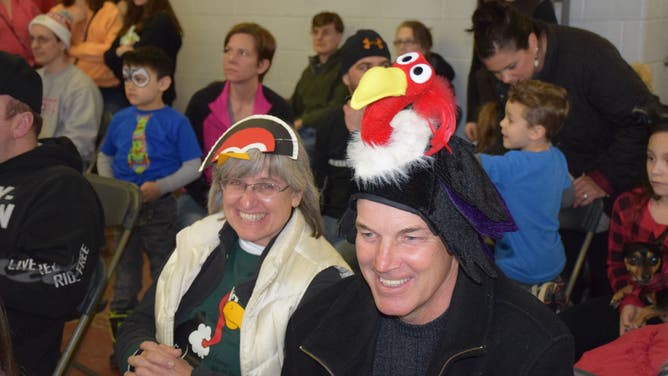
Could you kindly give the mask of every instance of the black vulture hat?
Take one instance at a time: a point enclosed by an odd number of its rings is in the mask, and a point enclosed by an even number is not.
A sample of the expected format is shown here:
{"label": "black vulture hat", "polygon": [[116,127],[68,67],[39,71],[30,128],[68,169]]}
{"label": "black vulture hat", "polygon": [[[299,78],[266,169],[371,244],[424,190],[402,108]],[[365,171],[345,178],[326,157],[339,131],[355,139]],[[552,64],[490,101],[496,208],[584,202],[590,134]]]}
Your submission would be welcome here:
{"label": "black vulture hat", "polygon": [[[407,59],[405,54],[397,58],[397,62],[390,68],[373,68],[366,73],[353,96],[352,102],[356,102],[358,91],[363,92],[365,97],[375,98],[370,104],[362,101],[361,105],[367,105],[363,119],[361,132],[354,136],[348,147],[348,158],[355,171],[354,177],[360,192],[352,197],[349,208],[341,221],[341,229],[351,241],[355,233],[356,203],[357,199],[368,199],[419,215],[441,239],[449,252],[455,256],[464,272],[475,281],[480,281],[480,271],[494,277],[497,273],[482,237],[500,238],[504,232],[517,230],[515,224],[498,192],[476,158],[471,144],[452,135],[456,122],[453,112],[456,107],[450,87],[437,80],[432,80],[430,71],[421,55],[412,53]],[[419,84],[427,84],[425,90],[413,96],[408,104],[392,116],[387,116],[387,109],[394,105],[382,102],[394,101],[406,96],[395,91],[388,96],[378,93],[368,94],[374,89],[364,86],[380,82],[379,91],[389,87],[387,80],[402,79],[396,70],[384,77],[382,70],[390,70],[412,63],[417,65],[405,67],[406,76],[414,76]],[[365,132],[365,126],[380,127],[377,120],[381,116],[387,119],[391,133],[387,142],[382,144],[371,142],[375,132]],[[411,78],[406,77],[406,92],[410,92]],[[445,113],[436,115],[433,108]],[[382,161],[397,161],[388,164]]]}

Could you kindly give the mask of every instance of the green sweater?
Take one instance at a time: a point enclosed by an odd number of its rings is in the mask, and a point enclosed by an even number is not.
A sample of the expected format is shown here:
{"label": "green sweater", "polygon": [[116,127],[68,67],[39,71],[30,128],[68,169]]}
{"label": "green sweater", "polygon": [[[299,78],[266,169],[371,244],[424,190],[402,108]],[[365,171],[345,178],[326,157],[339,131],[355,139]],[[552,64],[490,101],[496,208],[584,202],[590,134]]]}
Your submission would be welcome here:
{"label": "green sweater", "polygon": [[331,110],[335,108],[343,105],[348,94],[347,88],[343,83],[341,79],[340,64],[340,53],[338,50],[326,63],[320,64],[317,56],[313,56],[309,58],[309,64],[302,73],[301,77],[296,86],[293,94],[289,101],[295,118],[301,118],[303,123],[303,127],[312,127],[317,128],[323,116]]}

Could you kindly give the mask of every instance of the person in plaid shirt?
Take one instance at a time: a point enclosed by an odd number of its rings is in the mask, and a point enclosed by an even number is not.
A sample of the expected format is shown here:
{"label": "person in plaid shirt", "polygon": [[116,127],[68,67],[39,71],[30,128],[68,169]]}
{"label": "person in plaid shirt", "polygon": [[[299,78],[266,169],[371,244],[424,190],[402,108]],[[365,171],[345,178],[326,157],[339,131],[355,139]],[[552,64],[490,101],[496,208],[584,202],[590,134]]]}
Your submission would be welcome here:
{"label": "person in plaid shirt", "polygon": [[[623,258],[623,245],[633,242],[643,242],[648,243],[656,241],[666,231],[668,223],[668,124],[658,124],[652,132],[647,149],[647,178],[643,186],[622,194],[615,200],[610,224],[607,269],[608,278],[613,292],[617,291],[632,282],[632,278],[625,266]],[[640,289],[634,289],[633,293],[626,295],[619,306],[619,336],[627,331],[635,328],[631,323],[633,319],[640,309],[646,305],[639,297]],[[653,291],[659,291],[668,287],[668,253],[664,251],[668,248],[668,242],[664,235],[663,240],[663,249],[661,269],[648,288]]]}
{"label": "person in plaid shirt", "polygon": [[[647,148],[646,171],[645,181],[643,185],[620,195],[615,201],[612,211],[609,232],[607,274],[613,293],[633,282],[624,264],[622,248],[625,244],[633,242],[655,242],[668,227],[668,123],[658,123],[652,130]],[[570,329],[575,338],[576,352],[575,360],[586,351],[609,342],[635,328],[631,323],[640,310],[645,304],[638,295],[641,289],[634,289],[634,293],[624,296],[618,310],[609,305],[611,296],[606,296],[595,298],[566,311],[560,315]],[[649,289],[658,291],[668,287],[668,237],[664,237],[661,270],[650,284]]]}

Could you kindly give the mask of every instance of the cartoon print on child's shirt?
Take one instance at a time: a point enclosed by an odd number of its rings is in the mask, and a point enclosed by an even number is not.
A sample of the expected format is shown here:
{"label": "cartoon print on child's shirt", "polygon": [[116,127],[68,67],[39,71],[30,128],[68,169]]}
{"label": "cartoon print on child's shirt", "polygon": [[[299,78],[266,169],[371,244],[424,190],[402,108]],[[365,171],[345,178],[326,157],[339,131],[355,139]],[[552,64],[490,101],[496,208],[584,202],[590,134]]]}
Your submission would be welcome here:
{"label": "cartoon print on child's shirt", "polygon": [[137,124],[132,136],[132,144],[128,156],[128,163],[131,169],[133,169],[137,174],[141,174],[149,167],[150,163],[148,156],[145,129],[151,115],[139,115],[137,118]]}
{"label": "cartoon print on child's shirt", "polygon": [[210,346],[217,344],[222,340],[223,328],[225,325],[230,330],[238,330],[241,326],[244,312],[244,308],[239,303],[239,298],[235,293],[235,287],[232,290],[222,298],[219,304],[219,315],[215,331],[213,337],[211,337],[211,328],[203,323],[199,324],[196,330],[190,333],[188,340],[194,352],[202,359],[209,354]]}

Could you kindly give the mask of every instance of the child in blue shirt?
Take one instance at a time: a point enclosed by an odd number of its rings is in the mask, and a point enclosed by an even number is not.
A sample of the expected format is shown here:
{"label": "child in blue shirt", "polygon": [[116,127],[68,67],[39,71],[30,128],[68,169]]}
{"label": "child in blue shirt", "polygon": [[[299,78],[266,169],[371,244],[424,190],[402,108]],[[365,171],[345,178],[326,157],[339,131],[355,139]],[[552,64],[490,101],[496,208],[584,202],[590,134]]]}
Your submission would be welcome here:
{"label": "child in blue shirt", "polygon": [[504,147],[511,150],[500,156],[481,154],[480,158],[482,165],[501,194],[518,227],[517,232],[509,232],[495,244],[495,260],[500,269],[510,278],[524,285],[532,285],[554,280],[563,270],[566,260],[564,248],[558,231],[559,227],[558,215],[565,190],[571,189],[572,180],[568,172],[566,159],[560,150],[549,142],[561,128],[568,113],[569,107],[566,90],[553,84],[532,80],[516,83],[510,90],[504,117],[500,124]]}
{"label": "child in blue shirt", "polygon": [[163,103],[163,94],[171,85],[175,66],[161,49],[146,46],[127,52],[123,58],[123,75],[125,82],[125,93],[132,106],[117,112],[112,119],[98,157],[98,170],[100,175],[108,176],[138,184],[142,195],[143,204],[135,227],[126,248],[117,265],[113,299],[111,303],[110,321],[113,336],[122,321],[137,303],[137,296],[141,289],[143,260],[142,249],[147,253],[150,264],[151,275],[155,278],[175,246],[176,201],[171,193],[199,177],[199,167],[202,153],[193,130],[187,118]]}

